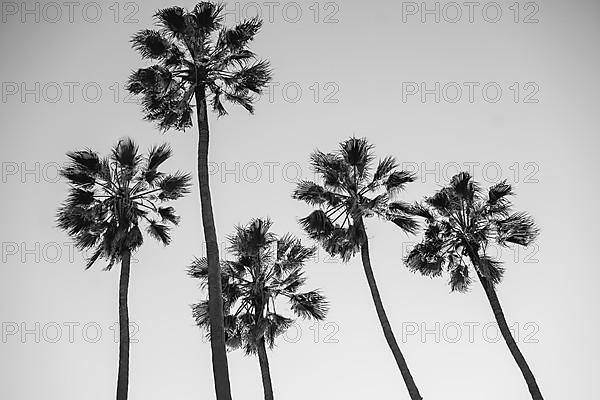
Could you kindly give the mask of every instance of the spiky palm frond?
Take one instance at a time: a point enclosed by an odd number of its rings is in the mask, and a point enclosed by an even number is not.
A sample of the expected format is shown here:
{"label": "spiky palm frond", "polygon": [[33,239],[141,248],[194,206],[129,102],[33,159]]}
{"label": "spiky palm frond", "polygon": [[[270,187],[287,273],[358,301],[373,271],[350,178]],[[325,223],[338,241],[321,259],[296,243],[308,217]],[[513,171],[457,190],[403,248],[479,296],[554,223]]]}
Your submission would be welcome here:
{"label": "spiky palm frond", "polygon": [[512,187],[511,185],[507,183],[506,178],[500,182],[490,187],[488,193],[488,204],[495,204],[502,199],[508,196],[513,194]]}
{"label": "spiky palm frond", "polygon": [[91,267],[100,257],[108,261],[107,270],[119,261],[124,249],[135,250],[143,244],[143,236],[138,224],[147,223],[147,232],[165,244],[169,244],[168,226],[157,222],[152,216],[159,218],[163,223],[176,224],[179,220],[172,207],[159,207],[155,204],[158,199],[168,200],[176,197],[174,193],[183,194],[189,190],[189,180],[179,180],[177,185],[168,183],[156,189],[148,179],[152,172],[157,178],[165,175],[157,169],[172,154],[166,145],[154,147],[146,158],[140,154],[138,146],[129,138],[125,138],[112,148],[110,157],[102,158],[90,149],[67,153],[69,163],[61,169],[61,175],[66,178],[69,184],[69,194],[58,210],[57,217],[57,226],[71,237],[79,250],[93,252],[86,262],[86,268]]}
{"label": "spiky palm frond", "polygon": [[339,153],[346,164],[351,167],[357,178],[362,180],[366,178],[370,164],[374,160],[374,156],[372,152],[373,146],[367,142],[366,138],[353,138],[348,139],[340,144]]}
{"label": "spiky palm frond", "polygon": [[344,200],[341,195],[327,190],[320,185],[309,181],[300,181],[294,191],[292,196],[294,199],[301,200],[312,206],[320,206],[327,205],[336,207]]}
{"label": "spiky palm frond", "polygon": [[539,234],[539,230],[531,216],[524,212],[517,212],[503,219],[499,219],[495,220],[495,225],[498,243],[504,245],[507,243],[513,243],[523,246],[527,246],[531,244]]}
{"label": "spiky palm frond", "polygon": [[472,282],[472,280],[469,274],[469,268],[463,264],[459,264],[455,268],[449,269],[450,278],[449,283],[451,291],[456,291],[462,293],[467,292]]}
{"label": "spiky palm frond", "polygon": [[149,171],[154,171],[172,156],[172,150],[169,145],[163,144],[159,146],[153,146],[149,151],[147,159],[147,164],[146,169]]}
{"label": "spiky palm frond", "polygon": [[158,24],[163,30],[164,33],[169,34],[177,38],[180,38],[190,31],[185,18],[186,11],[181,7],[174,6],[158,10],[154,16]]}
{"label": "spiky palm frond", "polygon": [[411,250],[405,260],[405,263],[410,270],[414,272],[418,272],[425,276],[433,277],[437,276],[441,276],[443,263],[443,259],[439,254],[439,249],[432,248],[433,246],[426,244],[417,244]]}
{"label": "spiky palm frond", "polygon": [[267,326],[264,333],[264,337],[266,341],[267,346],[271,349],[273,349],[275,344],[275,339],[279,336],[283,334],[296,322],[292,319],[276,313],[268,313],[265,318],[267,322]]}
{"label": "spiky palm frond", "polygon": [[221,30],[217,43],[217,48],[222,49],[227,48],[233,54],[244,51],[249,42],[253,40],[260,30],[263,24],[262,20],[257,17],[256,17],[242,21],[232,28],[226,28]]}
{"label": "spiky palm frond", "polygon": [[386,190],[390,193],[397,191],[403,190],[407,183],[414,182],[416,178],[411,172],[403,171],[395,171],[390,174],[385,184]]}
{"label": "spiky palm frond", "polygon": [[168,226],[153,220],[150,220],[147,229],[148,234],[155,239],[160,242],[166,245],[170,244],[171,239]]}
{"label": "spiky palm frond", "polygon": [[152,59],[161,59],[168,57],[172,44],[161,32],[155,30],[145,29],[135,34],[131,39],[132,47],[137,51],[138,51],[143,58]]}
{"label": "spiky palm frond", "polygon": [[[229,251],[236,259],[232,261],[222,261],[222,279],[225,319],[230,321],[227,336],[227,343],[229,350],[243,348],[246,354],[255,354],[258,341],[264,338],[268,346],[272,349],[276,337],[283,333],[295,321],[276,312],[275,305],[279,298],[287,298],[294,314],[305,318],[324,319],[328,307],[326,299],[319,291],[299,292],[305,283],[304,265],[314,254],[315,249],[311,247],[304,247],[298,239],[289,234],[279,237],[270,231],[272,223],[269,219],[257,218],[242,226],[236,226],[233,234],[229,236]],[[192,264],[188,269],[188,275],[205,283],[208,275],[208,265],[205,258],[193,260]],[[206,329],[207,302],[205,306],[193,306],[193,315],[200,327]]]}
{"label": "spiky palm frond", "polygon": [[402,230],[407,233],[411,234],[415,234],[417,231],[419,226],[417,221],[413,218],[409,216],[400,214],[401,215],[391,215],[387,218]]}
{"label": "spiky palm frond", "polygon": [[325,239],[329,237],[333,231],[335,227],[331,220],[323,210],[318,209],[315,210],[306,217],[299,220],[300,224],[307,233],[312,239],[317,240]]}
{"label": "spiky palm frond", "polygon": [[161,200],[175,200],[182,197],[190,192],[190,187],[191,175],[188,173],[184,173],[179,171],[174,174],[166,176],[159,181],[157,185],[160,190],[158,197]]}
{"label": "spiky palm frond", "polygon": [[301,241],[290,234],[286,234],[277,240],[277,252],[274,266],[275,272],[279,278],[284,274],[290,271],[298,268],[302,266],[314,256],[317,250],[316,247],[306,247],[302,245]]}
{"label": "spiky palm frond", "polygon": [[398,167],[396,160],[392,156],[388,156],[381,160],[380,160],[374,174],[373,173],[373,178],[372,183],[376,183],[384,179],[396,170]]}
{"label": "spiky palm frond", "polygon": [[194,31],[199,33],[200,37],[204,37],[221,28],[225,16],[223,14],[224,4],[220,3],[215,3],[207,1],[203,1],[196,4],[196,5],[192,11],[188,16],[192,16],[194,18],[190,18],[192,27]]}
{"label": "spiky palm frond", "polygon": [[328,305],[324,296],[318,291],[312,291],[304,293],[291,295],[289,298],[290,305],[295,314],[303,318],[309,318],[319,320],[324,319],[328,309]]}
{"label": "spiky palm frond", "polygon": [[495,285],[501,282],[504,273],[504,269],[501,265],[501,263],[484,254],[479,257],[479,264],[478,269],[481,274],[493,284]]}

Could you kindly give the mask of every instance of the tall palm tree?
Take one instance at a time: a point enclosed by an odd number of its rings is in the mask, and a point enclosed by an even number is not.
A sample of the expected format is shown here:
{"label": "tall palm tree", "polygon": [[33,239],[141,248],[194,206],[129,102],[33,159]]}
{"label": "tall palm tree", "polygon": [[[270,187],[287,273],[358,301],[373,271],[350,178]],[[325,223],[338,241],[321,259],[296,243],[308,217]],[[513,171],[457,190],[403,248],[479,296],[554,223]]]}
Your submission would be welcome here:
{"label": "tall palm tree", "polygon": [[201,1],[191,11],[177,6],[158,10],[155,15],[159,30],[142,29],[132,39],[133,47],[145,58],[153,62],[151,66],[139,69],[130,76],[128,89],[131,93],[142,96],[142,103],[145,119],[156,122],[161,132],[171,129],[184,130],[192,125],[192,100],[195,104],[198,133],[197,162],[202,219],[210,274],[208,278],[209,300],[212,304],[210,316],[211,345],[214,381],[218,400],[230,400],[231,396],[225,346],[220,279],[220,270],[217,237],[212,208],[208,168],[209,128],[207,108],[207,100],[219,117],[228,114],[223,104],[224,100],[240,105],[253,113],[254,94],[260,94],[271,78],[269,62],[257,59],[255,54],[248,49],[248,45],[261,28],[263,22],[257,18],[246,20],[231,28],[222,27],[224,5]]}
{"label": "tall palm tree", "polygon": [[[230,251],[235,256],[235,261],[222,261],[222,281],[227,345],[231,349],[242,348],[247,355],[258,355],[265,400],[273,400],[273,392],[266,347],[273,349],[276,337],[284,333],[296,321],[278,313],[275,304],[280,299],[287,300],[292,311],[297,317],[321,320],[325,318],[329,306],[319,290],[300,292],[306,280],[303,269],[305,264],[315,253],[315,247],[304,247],[298,239],[289,234],[279,237],[269,231],[272,224],[269,219],[253,219],[248,225],[236,227],[235,233],[229,237]],[[194,317],[199,327],[209,330],[209,301],[203,301],[192,306]],[[206,282],[208,273],[207,259],[195,259],[188,271],[190,276]]]}
{"label": "tall palm tree", "polygon": [[490,187],[487,193],[483,193],[478,185],[467,172],[461,172],[453,177],[448,185],[426,199],[424,203],[415,205],[414,212],[425,219],[426,225],[423,241],[411,250],[405,261],[408,268],[427,276],[440,276],[443,270],[447,271],[450,277],[449,284],[452,291],[466,292],[473,280],[469,264],[483,286],[501,333],[524,377],[533,400],[543,400],[542,396],[533,374],[512,336],[494,287],[501,281],[504,271],[500,263],[486,254],[487,247],[492,241],[504,247],[510,244],[528,246],[537,237],[538,231],[532,218],[526,213],[512,211],[512,206],[507,197],[513,194],[512,187],[504,181]]}
{"label": "tall palm tree", "polygon": [[410,205],[399,201],[392,201],[397,193],[404,188],[407,183],[414,181],[414,177],[409,173],[398,169],[397,163],[393,157],[387,157],[379,161],[374,171],[372,147],[365,139],[351,138],[339,144],[339,149],[333,153],[324,153],[317,150],[310,157],[313,170],[323,178],[323,185],[308,181],[300,181],[292,196],[318,208],[306,217],[299,221],[310,237],[318,241],[331,256],[339,256],[345,263],[359,251],[367,280],[378,317],[385,337],[394,357],[412,400],[422,399],[404,357],[401,352],[384,309],[371,265],[368,240],[363,219],[376,216],[392,221],[405,231],[411,233],[417,229],[417,223],[408,213]]}
{"label": "tall palm tree", "polygon": [[189,193],[191,175],[179,172],[167,175],[159,170],[160,166],[171,157],[171,149],[166,145],[152,147],[146,157],[138,153],[139,147],[130,139],[123,139],[114,147],[109,157],[103,157],[88,149],[66,153],[70,163],[61,170],[61,175],[67,179],[70,185],[68,198],[61,206],[57,215],[58,227],[70,235],[80,251],[93,251],[87,262],[87,270],[100,258],[107,260],[106,270],[110,270],[115,263],[121,262],[119,289],[119,327],[120,331],[118,376],[116,396],[117,400],[126,400],[128,395],[129,343],[128,288],[130,273],[131,254],[143,244],[143,235],[139,225],[146,224],[146,233],[166,246],[170,242],[170,225],[177,225],[180,219],[175,213],[174,208],[165,204]]}

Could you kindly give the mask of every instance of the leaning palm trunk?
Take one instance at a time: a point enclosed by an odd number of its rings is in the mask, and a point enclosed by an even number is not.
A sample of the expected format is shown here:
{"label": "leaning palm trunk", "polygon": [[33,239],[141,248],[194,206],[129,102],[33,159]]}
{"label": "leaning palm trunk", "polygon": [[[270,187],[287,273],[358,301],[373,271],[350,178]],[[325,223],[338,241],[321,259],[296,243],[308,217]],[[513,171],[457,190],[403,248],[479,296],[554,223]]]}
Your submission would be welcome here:
{"label": "leaning palm trunk", "polygon": [[[534,376],[523,355],[517,345],[513,337],[505,317],[495,290],[493,286],[487,278],[482,275],[478,268],[477,273],[486,294],[500,331],[514,359],[521,371],[527,384],[529,391],[533,400],[543,400],[543,398]],[[473,254],[469,254],[473,265],[481,266],[478,255]]]}
{"label": "leaning palm trunk", "polygon": [[130,342],[128,308],[128,286],[130,274],[130,268],[131,250],[125,249],[122,254],[119,288],[119,328],[120,332],[119,349],[119,358],[118,377],[116,397],[117,400],[126,400],[128,396],[128,382],[129,360],[129,348]]}
{"label": "leaning palm trunk", "polygon": [[397,343],[383,305],[374,276],[370,261],[368,240],[362,220],[358,221],[361,226],[363,241],[360,247],[362,261],[365,273],[376,310],[386,340],[393,354],[410,396],[412,400],[423,400],[414,381],[404,357]]}
{"label": "leaning palm trunk", "polygon": [[198,155],[198,173],[202,220],[206,243],[208,267],[208,279],[210,330],[212,358],[214,380],[217,400],[230,400],[231,396],[225,340],[220,267],[218,245],[212,207],[209,183],[208,164],[209,132],[205,92],[204,85],[195,88],[195,96],[197,107],[197,118],[199,134]]}
{"label": "leaning palm trunk", "polygon": [[269,364],[266,350],[265,341],[264,337],[262,337],[257,344],[257,349],[262,379],[264,395],[264,400],[273,400],[273,392],[270,374]]}

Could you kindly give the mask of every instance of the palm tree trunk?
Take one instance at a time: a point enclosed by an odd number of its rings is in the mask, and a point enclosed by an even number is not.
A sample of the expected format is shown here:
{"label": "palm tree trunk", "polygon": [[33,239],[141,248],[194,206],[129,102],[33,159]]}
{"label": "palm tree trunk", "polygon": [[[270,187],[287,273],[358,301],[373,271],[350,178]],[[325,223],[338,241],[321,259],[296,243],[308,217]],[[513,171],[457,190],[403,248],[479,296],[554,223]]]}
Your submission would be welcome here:
{"label": "palm tree trunk", "polygon": [[264,396],[264,400],[273,400],[273,392],[270,374],[269,364],[266,350],[264,337],[262,337],[257,344],[258,355],[261,372],[263,386]]}
{"label": "palm tree trunk", "polygon": [[121,255],[122,259],[121,266],[119,288],[119,358],[118,377],[116,397],[117,400],[126,400],[128,396],[129,350],[130,342],[128,308],[128,287],[130,275],[131,250],[125,249]]}
{"label": "palm tree trunk", "polygon": [[[521,371],[527,384],[529,391],[533,400],[543,400],[543,398],[534,376],[511,333],[493,285],[489,280],[480,273],[480,268],[477,268],[477,274],[487,296],[489,302],[502,335],[514,359]],[[479,256],[471,251],[469,255],[473,264],[479,266]]]}
{"label": "palm tree trunk", "polygon": [[199,135],[198,153],[197,158],[202,220],[206,244],[208,267],[209,316],[213,372],[216,395],[217,400],[231,400],[231,396],[227,357],[226,353],[222,296],[220,261],[216,230],[214,222],[209,183],[208,165],[209,131],[205,90],[204,86],[200,85],[195,88],[195,96],[197,107],[197,119]]}
{"label": "palm tree trunk", "polygon": [[360,224],[361,233],[363,237],[363,241],[361,247],[361,256],[364,270],[379,320],[386,340],[392,352],[405,383],[411,399],[414,400],[423,400],[414,381],[404,357],[397,343],[385,311],[383,305],[374,276],[370,261],[368,240],[362,219],[362,217],[356,221]]}

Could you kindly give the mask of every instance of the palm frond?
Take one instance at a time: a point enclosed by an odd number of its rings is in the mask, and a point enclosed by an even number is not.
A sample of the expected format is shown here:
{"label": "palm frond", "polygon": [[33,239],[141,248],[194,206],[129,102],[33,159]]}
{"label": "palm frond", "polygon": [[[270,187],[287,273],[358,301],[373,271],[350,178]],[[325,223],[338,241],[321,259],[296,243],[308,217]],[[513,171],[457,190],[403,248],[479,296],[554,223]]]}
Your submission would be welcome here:
{"label": "palm frond", "polygon": [[78,187],[72,187],[69,192],[69,195],[67,201],[68,204],[74,206],[79,206],[84,207],[92,205],[95,201],[95,192],[92,190],[88,190]]}
{"label": "palm frond", "polygon": [[468,172],[463,171],[456,175],[452,177],[450,183],[450,187],[456,195],[460,198],[465,200],[469,202],[473,202],[475,195],[479,192],[479,188],[477,184],[472,179],[472,178]]}
{"label": "palm frond", "polygon": [[84,149],[86,150],[69,152],[68,151],[67,156],[71,162],[71,168],[79,171],[84,172],[92,176],[100,175],[101,169],[101,161],[99,155],[90,149]]}
{"label": "palm frond", "polygon": [[172,150],[168,144],[165,143],[159,146],[153,146],[148,153],[146,170],[155,170],[172,156]]}
{"label": "palm frond", "polygon": [[435,218],[434,214],[432,212],[425,204],[421,203],[416,203],[411,206],[411,207],[408,213],[417,216],[424,218],[427,222],[431,223],[434,222]]}
{"label": "palm frond", "polygon": [[276,274],[276,277],[279,278],[299,267],[303,265],[316,254],[316,246],[307,247],[303,246],[300,240],[290,234],[286,234],[277,240],[277,247],[274,264],[273,266]]}
{"label": "palm frond", "polygon": [[505,179],[489,188],[488,195],[488,204],[495,204],[499,200],[505,197],[513,194],[512,187],[511,185],[507,183],[506,179]]}
{"label": "palm frond", "polygon": [[86,264],[85,268],[86,270],[92,267],[92,266],[103,254],[103,249],[102,247],[98,247],[90,257],[86,260]]}
{"label": "palm frond", "polygon": [[316,240],[323,239],[327,237],[333,232],[334,226],[330,219],[323,210],[317,209],[319,210],[315,210],[306,217],[299,220],[300,224],[311,238]]}
{"label": "palm frond", "polygon": [[161,217],[163,223],[165,222],[169,222],[173,224],[174,225],[178,225],[180,221],[181,218],[175,214],[175,209],[171,206],[167,207],[158,207],[158,213]]}
{"label": "palm frond", "polygon": [[394,193],[395,191],[399,191],[403,189],[407,183],[414,182],[416,178],[411,172],[405,171],[395,171],[390,174],[385,184],[386,190],[390,193]]}
{"label": "palm frond", "polygon": [[418,222],[413,218],[407,215],[397,214],[398,213],[393,213],[388,216],[389,220],[398,226],[402,230],[407,233],[412,234],[416,233],[419,227]]}
{"label": "palm frond", "polygon": [[152,237],[165,245],[167,245],[170,243],[171,239],[169,232],[170,231],[169,227],[163,224],[156,222],[158,221],[151,220],[148,225],[147,230],[148,234]]}
{"label": "palm frond", "polygon": [[456,291],[462,293],[467,292],[473,280],[469,276],[469,271],[467,266],[463,265],[457,265],[456,267],[449,270],[450,276],[449,284],[452,291]]}
{"label": "palm frond", "polygon": [[190,266],[188,267],[187,272],[188,276],[202,280],[208,280],[208,262],[206,257],[198,258],[195,257]]}
{"label": "palm frond", "polygon": [[193,21],[195,25],[194,28],[204,36],[208,35],[214,31],[220,28],[224,19],[223,11],[224,5],[220,3],[214,3],[207,1],[202,1],[195,6],[191,13],[194,16]]}
{"label": "palm frond", "polygon": [[374,183],[383,179],[395,170],[398,166],[396,161],[394,157],[388,156],[381,160],[380,160],[374,174],[372,180]]}
{"label": "palm frond", "polygon": [[164,32],[169,34],[177,38],[183,37],[189,30],[187,23],[186,25],[185,11],[183,8],[175,6],[157,10],[154,16],[158,24],[162,27]]}
{"label": "palm frond", "polygon": [[312,206],[319,206],[326,205],[336,207],[342,202],[342,196],[327,190],[314,182],[301,180],[298,184],[293,193],[292,198],[303,201]]}
{"label": "palm frond", "polygon": [[265,331],[264,336],[266,343],[271,350],[274,346],[276,338],[287,331],[287,329],[293,325],[294,321],[291,319],[279,314],[275,313],[268,313],[265,318],[268,323]]}
{"label": "palm frond", "polygon": [[145,29],[135,34],[131,39],[132,47],[139,52],[143,58],[152,59],[159,59],[166,58],[169,54],[169,50],[171,47],[171,43],[165,38],[161,32],[155,30]]}
{"label": "palm frond", "polygon": [[260,18],[256,17],[242,21],[234,27],[227,29],[223,29],[220,33],[217,44],[217,48],[225,47],[234,53],[243,50],[246,45],[251,41],[260,30],[263,22]]}
{"label": "palm frond", "polygon": [[239,70],[235,71],[231,77],[222,77],[225,83],[232,88],[234,93],[242,93],[247,90],[256,94],[261,94],[263,90],[271,80],[272,72],[269,62],[265,60],[257,60],[256,62],[243,66]]}
{"label": "palm frond", "polygon": [[405,260],[405,265],[413,272],[418,272],[425,276],[434,277],[442,275],[443,258],[439,256],[425,245],[423,244],[416,244],[411,250]]}
{"label": "palm frond", "polygon": [[294,294],[289,297],[290,305],[295,314],[304,319],[312,319],[321,320],[325,318],[329,307],[325,298],[317,289],[312,291],[300,294]]}
{"label": "palm frond", "polygon": [[433,196],[425,198],[425,203],[432,207],[443,215],[447,215],[452,209],[453,205],[451,201],[447,191],[442,189],[434,194]]}
{"label": "palm frond", "polygon": [[134,250],[140,247],[143,243],[143,236],[137,224],[130,229],[124,242],[124,246],[130,250]]}
{"label": "palm frond", "polygon": [[96,182],[96,178],[93,175],[86,171],[71,167],[67,167],[60,170],[60,175],[68,180],[71,185],[78,187],[84,190],[93,188]]}
{"label": "palm frond", "polygon": [[[167,92],[174,82],[172,73],[166,68],[159,65],[153,65],[147,68],[141,68],[134,72],[129,77],[126,89],[133,94],[145,93],[149,95],[156,95],[144,99],[145,103],[144,106],[147,111],[156,110],[160,104],[166,103],[163,99],[169,94],[173,95],[173,92]],[[158,103],[158,100],[163,100],[162,103]],[[153,100],[156,104],[152,103]]]}
{"label": "palm frond", "polygon": [[161,179],[157,185],[161,190],[158,196],[159,199],[164,200],[175,200],[190,192],[191,180],[191,175],[180,171],[172,175],[168,175]]}
{"label": "palm frond", "polygon": [[496,224],[497,240],[499,244],[504,245],[507,243],[512,243],[524,246],[528,246],[535,240],[539,233],[539,230],[531,216],[524,212],[516,212],[504,219],[496,220]]}
{"label": "palm frond", "polygon": [[208,312],[209,307],[208,300],[204,300],[192,305],[191,304],[192,314],[197,326],[208,331],[210,326],[209,311]]}
{"label": "palm frond", "polygon": [[373,145],[369,144],[366,138],[353,138],[348,139],[340,144],[340,154],[347,164],[356,168],[358,175],[363,179],[368,169],[369,164],[373,161],[374,157],[373,152],[372,154]]}
{"label": "palm frond", "polygon": [[121,140],[120,140],[116,147],[112,150],[112,159],[116,161],[120,166],[130,169],[136,168],[141,160],[141,157],[138,153],[139,148],[137,144],[130,138],[126,138]]}
{"label": "palm frond", "polygon": [[480,273],[494,285],[499,284],[503,278],[504,270],[501,263],[497,261],[486,255],[479,256],[479,261],[480,265],[476,266],[480,269]]}

